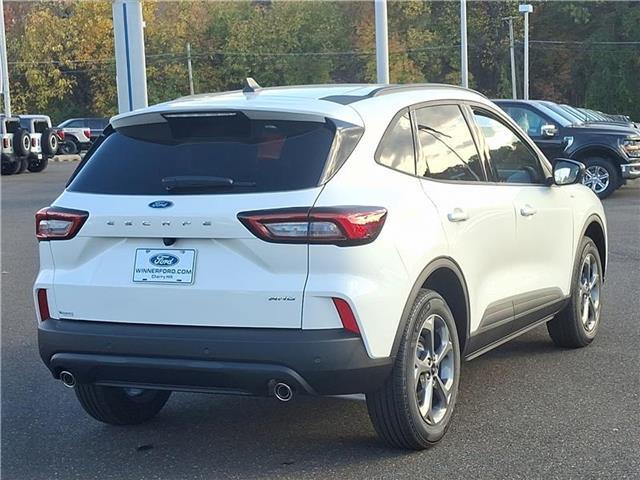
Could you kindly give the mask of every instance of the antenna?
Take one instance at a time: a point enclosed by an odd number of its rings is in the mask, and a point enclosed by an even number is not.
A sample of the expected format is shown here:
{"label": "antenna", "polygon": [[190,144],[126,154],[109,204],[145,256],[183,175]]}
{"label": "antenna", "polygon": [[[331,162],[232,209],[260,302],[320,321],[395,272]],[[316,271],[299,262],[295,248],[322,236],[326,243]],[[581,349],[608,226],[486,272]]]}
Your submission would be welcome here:
{"label": "antenna", "polygon": [[256,91],[257,90],[261,88],[259,84],[251,77],[247,77],[244,82],[243,90],[242,88],[243,93],[255,93]]}

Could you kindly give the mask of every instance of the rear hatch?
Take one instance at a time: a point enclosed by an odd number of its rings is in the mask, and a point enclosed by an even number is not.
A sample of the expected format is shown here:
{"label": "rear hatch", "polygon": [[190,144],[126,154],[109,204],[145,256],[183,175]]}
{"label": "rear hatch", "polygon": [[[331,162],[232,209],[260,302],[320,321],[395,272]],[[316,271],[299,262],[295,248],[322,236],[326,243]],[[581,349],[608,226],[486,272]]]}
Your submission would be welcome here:
{"label": "rear hatch", "polygon": [[143,124],[128,121],[114,130],[110,126],[97,149],[88,157],[54,206],[86,211],[90,215],[76,236],[69,240],[49,242],[55,266],[53,294],[59,317],[99,321],[156,324],[300,328],[303,292],[307,276],[308,246],[270,243],[255,237],[237,218],[239,212],[313,205],[321,190],[338,139],[336,123],[321,117],[296,115],[293,120],[288,115],[264,112],[226,111],[154,115]]}

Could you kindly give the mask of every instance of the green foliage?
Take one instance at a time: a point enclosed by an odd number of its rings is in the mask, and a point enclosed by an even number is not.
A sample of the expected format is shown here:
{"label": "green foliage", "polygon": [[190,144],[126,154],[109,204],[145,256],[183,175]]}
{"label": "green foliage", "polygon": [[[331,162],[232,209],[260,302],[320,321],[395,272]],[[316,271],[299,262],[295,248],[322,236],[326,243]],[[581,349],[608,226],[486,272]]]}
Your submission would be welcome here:
{"label": "green foliage", "polygon": [[[191,42],[196,93],[239,88],[244,77],[253,76],[262,86],[334,82],[376,82],[374,9],[372,2],[314,1],[207,1],[144,2],[149,103],[156,103],[189,94],[185,46]],[[69,0],[54,2],[5,2],[11,82],[15,112],[48,113],[57,121],[70,116],[115,114],[117,102],[110,2]],[[635,2],[536,2],[531,21],[531,39],[583,43],[531,44],[531,98],[548,98],[640,118],[640,45],[615,46],[593,42],[640,42],[640,9]],[[460,83],[459,2],[389,1],[390,81],[399,83],[420,82]],[[518,83],[521,91],[522,49],[522,17],[518,12],[518,0],[468,3],[470,85],[491,97],[508,97],[511,93],[508,30],[504,17],[515,16]]]}

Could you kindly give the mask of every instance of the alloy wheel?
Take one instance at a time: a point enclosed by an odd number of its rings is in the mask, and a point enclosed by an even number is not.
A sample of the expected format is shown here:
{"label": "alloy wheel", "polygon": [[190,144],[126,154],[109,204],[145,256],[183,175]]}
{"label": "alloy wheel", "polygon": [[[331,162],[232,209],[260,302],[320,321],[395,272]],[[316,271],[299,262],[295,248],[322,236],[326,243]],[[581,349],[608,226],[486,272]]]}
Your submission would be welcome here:
{"label": "alloy wheel", "polygon": [[579,282],[580,299],[579,300],[579,312],[583,327],[588,333],[593,332],[596,327],[599,320],[600,310],[600,292],[602,279],[599,270],[598,264],[593,254],[589,253],[583,261],[580,273]]}
{"label": "alloy wheel", "polygon": [[598,165],[593,165],[586,168],[583,180],[583,184],[589,187],[597,194],[601,193],[607,189],[611,180],[609,173],[606,169]]}
{"label": "alloy wheel", "polygon": [[416,347],[414,371],[416,387],[416,399],[419,411],[423,419],[427,424],[434,425],[440,422],[445,416],[451,402],[455,371],[453,346],[447,325],[443,318],[436,314],[432,314],[422,323]]}

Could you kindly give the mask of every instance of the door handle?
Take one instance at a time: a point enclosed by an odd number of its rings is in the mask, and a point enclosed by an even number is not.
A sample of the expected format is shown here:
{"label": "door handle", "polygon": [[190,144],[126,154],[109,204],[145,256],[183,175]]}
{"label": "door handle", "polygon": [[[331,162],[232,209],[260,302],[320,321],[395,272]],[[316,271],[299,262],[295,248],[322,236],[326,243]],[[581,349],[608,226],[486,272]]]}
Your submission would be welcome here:
{"label": "door handle", "polygon": [[467,212],[462,209],[458,208],[454,208],[451,212],[447,214],[447,217],[450,222],[460,222],[465,221],[469,218]]}
{"label": "door handle", "polygon": [[526,217],[535,215],[537,213],[537,209],[528,204],[526,204],[520,209],[520,213],[521,215]]}

